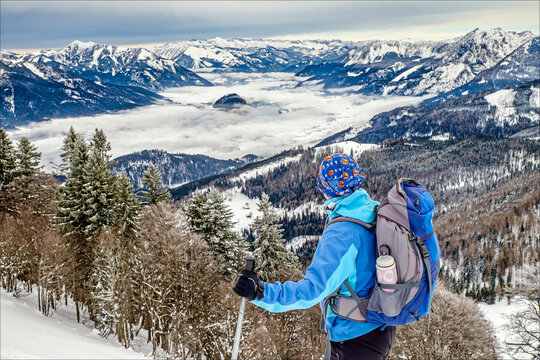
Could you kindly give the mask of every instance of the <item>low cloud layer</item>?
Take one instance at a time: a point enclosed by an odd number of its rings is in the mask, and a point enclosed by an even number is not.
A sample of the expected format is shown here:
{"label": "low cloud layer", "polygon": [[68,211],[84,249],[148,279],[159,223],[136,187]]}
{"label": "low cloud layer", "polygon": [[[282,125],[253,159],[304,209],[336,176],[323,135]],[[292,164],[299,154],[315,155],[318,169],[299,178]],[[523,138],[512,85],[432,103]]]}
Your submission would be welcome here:
{"label": "low cloud layer", "polygon": [[[51,162],[58,163],[63,139],[70,126],[90,140],[95,128],[103,129],[111,142],[113,155],[117,156],[144,149],[163,149],[170,152],[197,153],[225,159],[239,157],[251,153],[263,156],[269,156],[298,145],[310,146],[330,135],[352,126],[363,127],[375,114],[400,106],[420,103],[423,98],[413,97],[368,97],[347,93],[343,90],[327,93],[318,86],[294,88],[299,80],[289,73],[254,74],[208,74],[202,75],[217,85],[213,87],[185,87],[171,89],[163,93],[172,103],[164,103],[118,113],[87,117],[59,119],[33,124],[9,133],[14,138],[27,137],[35,143],[43,154],[43,163],[50,172],[52,168]],[[213,104],[219,97],[230,93],[237,93],[251,105],[228,111],[214,109]]]}

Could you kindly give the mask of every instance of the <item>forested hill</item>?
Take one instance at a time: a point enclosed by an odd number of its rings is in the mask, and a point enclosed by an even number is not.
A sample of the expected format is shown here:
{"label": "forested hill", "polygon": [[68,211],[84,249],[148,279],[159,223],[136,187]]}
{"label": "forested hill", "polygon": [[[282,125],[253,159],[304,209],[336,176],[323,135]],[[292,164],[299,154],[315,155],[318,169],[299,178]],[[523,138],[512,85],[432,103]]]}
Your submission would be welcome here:
{"label": "forested hill", "polygon": [[[522,263],[533,263],[540,258],[540,228],[538,221],[540,206],[540,141],[506,138],[474,137],[466,140],[428,141],[393,140],[387,142],[379,149],[360,153],[353,148],[352,153],[365,171],[366,179],[364,186],[373,198],[380,201],[399,177],[409,177],[417,179],[431,191],[436,202],[435,222],[443,255],[443,275],[452,289],[466,291],[474,297],[492,301],[497,291],[500,295],[519,272]],[[323,200],[316,187],[316,175],[320,161],[329,152],[341,150],[332,147],[297,151],[267,161],[262,165],[250,164],[250,176],[241,176],[249,170],[238,170],[232,174],[189,184],[173,193],[187,193],[197,188],[216,186],[222,190],[239,191],[250,198],[260,197],[263,192],[268,194],[274,206],[282,209],[286,240],[295,242],[297,251],[305,264],[309,262],[317,243],[316,238],[303,244],[298,242],[299,237],[306,235],[321,235],[325,219],[320,205]],[[273,161],[275,166],[269,170],[268,165]]]}
{"label": "forested hill", "polygon": [[128,178],[137,190],[143,188],[144,174],[150,164],[154,165],[161,176],[164,183],[167,187],[172,187],[209,175],[228,173],[248,163],[252,162],[259,158],[251,154],[245,156],[240,159],[230,159],[226,160],[214,158],[208,156],[197,154],[170,153],[163,150],[145,150],[121,156],[114,159],[115,163],[112,168],[114,173],[125,171]]}
{"label": "forested hill", "polygon": [[471,95],[466,95],[434,105],[400,107],[377,115],[372,118],[369,126],[358,131],[353,127],[324,139],[319,145],[329,144],[345,140],[352,140],[360,142],[378,143],[386,139],[399,138],[428,138],[463,139],[481,135],[497,137],[510,136],[525,129],[535,127],[538,135],[538,127],[540,120],[540,80],[535,80],[496,91],[491,90]]}

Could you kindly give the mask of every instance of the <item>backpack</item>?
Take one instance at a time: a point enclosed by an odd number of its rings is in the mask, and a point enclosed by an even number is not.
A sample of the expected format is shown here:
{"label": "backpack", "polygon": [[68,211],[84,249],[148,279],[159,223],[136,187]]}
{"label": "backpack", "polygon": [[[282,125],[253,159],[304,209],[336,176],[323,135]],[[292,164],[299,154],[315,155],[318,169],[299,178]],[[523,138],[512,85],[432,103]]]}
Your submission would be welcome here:
{"label": "backpack", "polygon": [[[377,257],[383,254],[390,254],[394,259],[397,272],[397,284],[383,284],[376,282],[369,296],[360,298],[347,281],[343,283],[352,296],[339,294],[340,287],[323,301],[323,322],[328,308],[338,316],[352,321],[378,323],[388,325],[404,325],[418,320],[429,312],[430,303],[439,269],[440,248],[431,222],[434,211],[434,201],[429,192],[417,181],[410,179],[400,179],[375,211],[376,217],[374,223],[366,223],[353,218],[339,217],[332,219],[326,226],[338,222],[346,221],[357,223],[376,233],[377,249]],[[394,289],[393,293],[384,291],[384,289]]]}

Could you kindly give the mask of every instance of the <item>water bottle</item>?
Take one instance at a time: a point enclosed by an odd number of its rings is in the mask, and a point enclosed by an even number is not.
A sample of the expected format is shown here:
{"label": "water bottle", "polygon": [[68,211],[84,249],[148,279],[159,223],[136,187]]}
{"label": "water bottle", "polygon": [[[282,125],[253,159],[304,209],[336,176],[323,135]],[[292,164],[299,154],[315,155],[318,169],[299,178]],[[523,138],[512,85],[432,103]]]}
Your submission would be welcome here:
{"label": "water bottle", "polygon": [[[389,255],[383,255],[378,257],[376,261],[377,275],[377,281],[381,284],[397,284],[397,272],[395,262],[393,257]],[[395,292],[395,289],[383,289],[381,290],[391,293]]]}

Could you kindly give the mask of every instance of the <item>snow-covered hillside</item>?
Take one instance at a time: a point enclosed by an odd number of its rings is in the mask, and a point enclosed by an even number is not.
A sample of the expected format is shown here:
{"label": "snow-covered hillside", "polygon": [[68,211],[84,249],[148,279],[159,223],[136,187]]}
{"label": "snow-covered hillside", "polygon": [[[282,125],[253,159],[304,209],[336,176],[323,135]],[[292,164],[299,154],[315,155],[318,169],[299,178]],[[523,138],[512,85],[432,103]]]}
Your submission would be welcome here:
{"label": "snow-covered hillside", "polygon": [[507,301],[508,300],[504,299],[502,301],[498,301],[494,304],[489,304],[479,301],[478,306],[485,316],[493,325],[497,339],[501,348],[502,358],[505,359],[531,359],[531,356],[527,356],[526,354],[511,354],[507,352],[505,348],[506,342],[511,342],[515,335],[510,331],[509,326],[510,320],[513,315],[524,308],[522,304],[518,303],[515,298],[510,305]]}
{"label": "snow-covered hillside", "polygon": [[139,189],[143,187],[144,173],[152,163],[162,178],[164,185],[168,187],[176,187],[188,182],[209,176],[230,172],[246,164],[259,159],[256,155],[249,155],[245,156],[240,159],[230,159],[226,160],[218,159],[202,155],[195,155],[179,153],[171,153],[161,150],[145,150],[121,156],[114,159],[116,163],[112,168],[114,173],[119,173],[124,171],[135,188]]}
{"label": "snow-covered hillside", "polygon": [[540,37],[536,36],[519,47],[500,61],[494,66],[482,71],[470,82],[451,91],[440,94],[436,97],[426,100],[424,104],[440,103],[448,99],[457,98],[461,96],[474,94],[495,89],[501,89],[521,83],[540,79],[540,64],[538,60],[540,56]]}
{"label": "snow-covered hillside", "polygon": [[100,337],[96,331],[76,322],[73,309],[62,307],[50,317],[46,317],[37,310],[37,297],[32,294],[15,298],[1,287],[0,291],[1,301],[0,332],[0,358],[5,359],[136,359],[143,359],[147,357],[130,349],[125,349],[114,338],[106,339]]}

